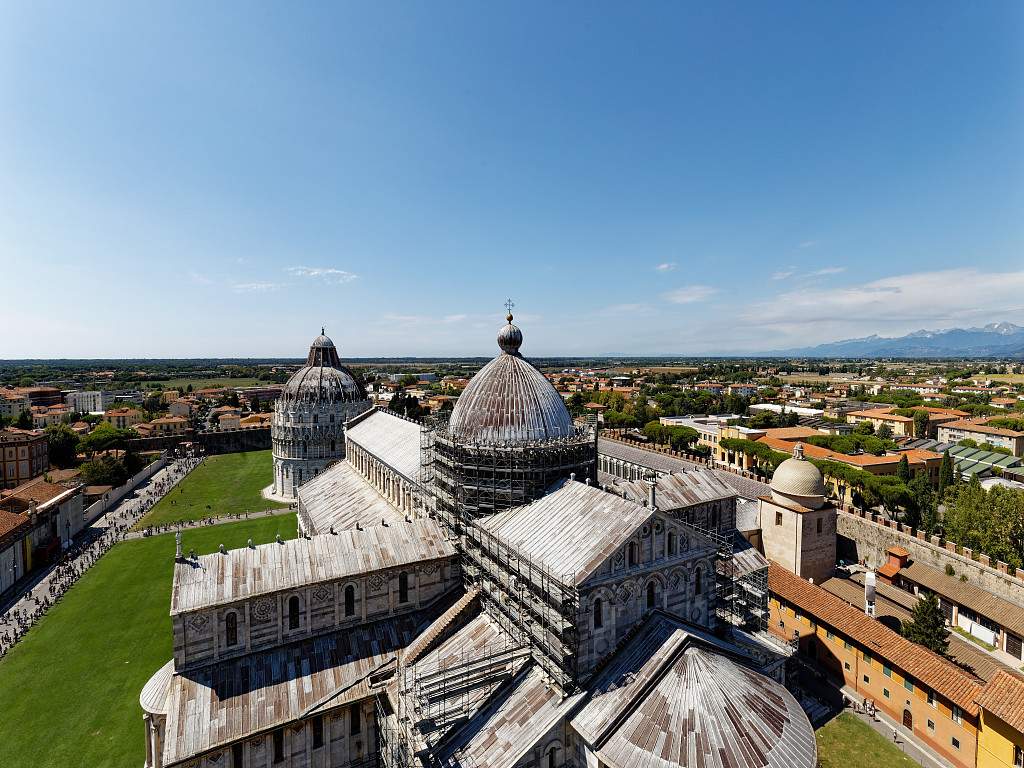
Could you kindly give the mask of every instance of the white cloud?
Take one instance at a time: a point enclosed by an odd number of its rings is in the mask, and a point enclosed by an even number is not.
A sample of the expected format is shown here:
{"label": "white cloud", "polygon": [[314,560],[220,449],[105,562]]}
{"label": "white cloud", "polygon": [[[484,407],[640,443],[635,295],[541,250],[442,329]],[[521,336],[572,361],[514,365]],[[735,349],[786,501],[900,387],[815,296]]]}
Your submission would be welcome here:
{"label": "white cloud", "polygon": [[207,276],[200,273],[194,271],[190,271],[189,274],[190,278],[194,283],[202,285],[209,285],[213,283],[213,280]]}
{"label": "white cloud", "polygon": [[799,248],[804,249],[811,248],[817,245],[820,242],[817,240],[807,240],[799,243]]}
{"label": "white cloud", "polygon": [[286,268],[285,271],[292,275],[300,277],[317,278],[333,284],[344,284],[357,279],[358,275],[347,271],[334,268],[295,266]]}
{"label": "white cloud", "polygon": [[681,287],[664,294],[664,298],[673,303],[680,304],[686,304],[698,302],[705,300],[716,293],[717,289],[713,287],[702,285],[692,285]]}
{"label": "white cloud", "polygon": [[279,283],[265,282],[253,282],[249,283],[241,283],[232,285],[232,290],[236,293],[268,293],[279,289],[283,286]]}
{"label": "white cloud", "polygon": [[443,323],[458,323],[462,322],[466,320],[468,316],[465,314],[454,314],[452,315],[448,315],[443,318]]}
{"label": "white cloud", "polygon": [[775,272],[771,275],[771,279],[777,281],[791,278],[795,278],[799,280],[805,280],[810,278],[827,276],[842,273],[846,271],[846,266],[830,266],[805,272],[801,272],[794,266],[791,266]]}
{"label": "white cloud", "polygon": [[655,267],[656,271],[665,272],[674,271],[678,266],[676,262],[667,262],[659,264]]}
{"label": "white cloud", "polygon": [[967,323],[978,317],[991,317],[1018,310],[1024,286],[1024,271],[996,273],[964,268],[892,276],[858,285],[826,289],[793,289],[752,305],[743,316],[748,322],[804,333],[811,329],[824,338],[835,338],[834,334],[883,333],[900,334],[923,328],[932,330]]}

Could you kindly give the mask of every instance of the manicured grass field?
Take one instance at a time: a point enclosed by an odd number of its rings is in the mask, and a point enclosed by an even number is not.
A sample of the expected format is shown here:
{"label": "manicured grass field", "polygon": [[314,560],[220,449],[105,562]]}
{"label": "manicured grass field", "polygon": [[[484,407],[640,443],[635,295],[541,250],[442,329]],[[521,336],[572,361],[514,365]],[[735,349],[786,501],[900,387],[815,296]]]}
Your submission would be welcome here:
{"label": "manicured grass field", "polygon": [[270,450],[212,456],[207,458],[147,513],[137,526],[139,528],[183,520],[194,520],[288,506],[262,498],[261,490],[272,483],[272,458]]}
{"label": "manicured grass field", "polygon": [[[119,543],[97,563],[0,663],[0,765],[9,768],[68,768],[73,765],[94,768],[120,768],[142,766],[145,757],[144,732],[138,698],[142,687],[154,672],[172,656],[172,644],[169,608],[175,544],[173,534]],[[271,542],[279,532],[284,539],[296,537],[296,519],[293,514],[183,531],[183,547],[202,553],[214,552],[221,543],[230,548],[244,547],[249,536],[257,543]]]}
{"label": "manicured grass field", "polygon": [[156,383],[163,389],[175,389],[179,388],[186,389],[190,385],[196,390],[200,389],[222,387],[236,388],[241,387],[261,386],[269,383],[253,378],[230,378],[226,377],[220,378],[179,378],[157,381],[148,381],[145,385]]}
{"label": "manicured grass field", "polygon": [[816,732],[819,764],[820,768],[898,768],[916,766],[920,765],[902,753],[900,748],[875,731],[866,723],[849,713],[843,713]]}

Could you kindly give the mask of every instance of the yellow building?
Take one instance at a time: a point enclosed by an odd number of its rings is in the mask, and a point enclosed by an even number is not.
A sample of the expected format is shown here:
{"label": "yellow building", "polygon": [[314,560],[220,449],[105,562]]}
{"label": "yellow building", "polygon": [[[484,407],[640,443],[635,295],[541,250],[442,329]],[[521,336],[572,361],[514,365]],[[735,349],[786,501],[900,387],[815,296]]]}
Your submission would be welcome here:
{"label": "yellow building", "polygon": [[142,421],[143,415],[141,411],[128,408],[111,409],[105,413],[104,420],[116,428],[121,429],[129,428]]}
{"label": "yellow building", "polygon": [[981,727],[978,735],[977,768],[1024,768],[1024,680],[1004,671],[1000,671],[987,684],[978,699],[981,715]]}

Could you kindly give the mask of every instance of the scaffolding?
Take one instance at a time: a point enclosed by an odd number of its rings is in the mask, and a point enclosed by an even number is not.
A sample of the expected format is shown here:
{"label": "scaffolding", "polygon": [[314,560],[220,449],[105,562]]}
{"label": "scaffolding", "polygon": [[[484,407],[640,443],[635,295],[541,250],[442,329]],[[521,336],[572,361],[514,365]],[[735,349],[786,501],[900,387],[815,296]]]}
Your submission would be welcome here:
{"label": "scaffolding", "polygon": [[553,483],[574,475],[580,479],[596,480],[596,430],[592,424],[576,426],[570,436],[547,440],[510,443],[469,443],[457,440],[450,433],[443,417],[426,424],[421,439],[421,482],[432,488],[437,513],[456,526],[461,519],[485,516],[527,504],[543,496]]}
{"label": "scaffolding", "polygon": [[451,439],[444,416],[428,421],[421,433],[421,483],[431,493],[431,510],[459,551],[461,571],[467,588],[477,587],[488,613],[520,646],[531,650],[533,657],[555,683],[568,692],[577,686],[579,598],[575,573],[555,574],[489,531],[481,522],[488,515],[530,503],[544,495],[551,485],[576,473],[579,478],[592,477],[596,467],[596,430],[593,421],[576,428],[572,437],[510,445],[466,445]]}

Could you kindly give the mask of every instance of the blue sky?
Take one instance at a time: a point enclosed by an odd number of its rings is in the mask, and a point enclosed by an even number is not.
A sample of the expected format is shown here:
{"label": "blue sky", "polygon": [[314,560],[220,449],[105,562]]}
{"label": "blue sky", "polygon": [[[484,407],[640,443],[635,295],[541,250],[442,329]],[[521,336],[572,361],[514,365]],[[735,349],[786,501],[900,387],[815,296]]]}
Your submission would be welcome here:
{"label": "blue sky", "polygon": [[0,14],[0,357],[298,356],[323,323],[347,356],[492,354],[506,296],[514,298],[526,354],[727,354],[866,335],[1024,319],[1024,3],[980,3],[343,3],[6,3]]}

